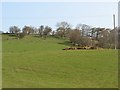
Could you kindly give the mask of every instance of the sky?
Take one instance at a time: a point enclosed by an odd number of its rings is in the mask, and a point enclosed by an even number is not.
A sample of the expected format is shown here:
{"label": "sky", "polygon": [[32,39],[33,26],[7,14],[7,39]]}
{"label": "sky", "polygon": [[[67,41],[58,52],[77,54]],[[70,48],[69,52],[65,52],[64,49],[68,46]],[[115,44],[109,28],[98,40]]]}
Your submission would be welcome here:
{"label": "sky", "polygon": [[9,27],[15,25],[22,29],[25,25],[29,25],[33,26],[38,27],[41,25],[47,25],[53,28],[55,31],[57,22],[65,21],[69,23],[74,27],[78,24],[86,24],[94,27],[98,27],[113,28],[113,14],[117,15],[116,16],[116,27],[118,23],[118,3],[116,2],[2,2],[2,31],[9,31]]}

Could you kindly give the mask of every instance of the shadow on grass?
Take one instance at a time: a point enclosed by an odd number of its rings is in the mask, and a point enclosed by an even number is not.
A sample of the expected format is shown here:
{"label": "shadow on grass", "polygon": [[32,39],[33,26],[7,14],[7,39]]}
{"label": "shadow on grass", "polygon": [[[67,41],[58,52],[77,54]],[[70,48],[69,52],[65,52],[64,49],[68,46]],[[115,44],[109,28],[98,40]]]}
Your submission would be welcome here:
{"label": "shadow on grass", "polygon": [[12,37],[16,37],[16,35],[14,34],[8,34],[8,36]]}
{"label": "shadow on grass", "polygon": [[34,35],[34,37],[39,38],[41,37],[38,35]]}
{"label": "shadow on grass", "polygon": [[57,43],[59,44],[67,46],[70,46],[71,48],[72,45],[70,41],[65,41],[61,43]]}

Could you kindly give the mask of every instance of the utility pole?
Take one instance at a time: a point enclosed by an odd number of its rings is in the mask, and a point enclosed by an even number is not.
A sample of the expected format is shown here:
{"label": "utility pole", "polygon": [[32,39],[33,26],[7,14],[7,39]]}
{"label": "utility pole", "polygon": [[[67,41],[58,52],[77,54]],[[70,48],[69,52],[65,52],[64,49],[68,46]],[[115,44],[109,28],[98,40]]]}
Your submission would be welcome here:
{"label": "utility pole", "polygon": [[115,14],[113,14],[113,21],[115,34],[115,51],[116,49],[116,40],[117,42],[116,38],[116,34],[115,23]]}

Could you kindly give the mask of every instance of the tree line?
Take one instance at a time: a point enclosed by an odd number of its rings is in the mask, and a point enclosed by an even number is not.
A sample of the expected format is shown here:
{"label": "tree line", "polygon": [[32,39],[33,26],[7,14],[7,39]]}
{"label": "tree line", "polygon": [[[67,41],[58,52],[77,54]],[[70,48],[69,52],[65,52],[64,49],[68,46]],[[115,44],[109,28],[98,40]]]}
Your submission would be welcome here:
{"label": "tree line", "polygon": [[82,46],[80,47],[88,46],[93,47],[110,48],[115,48],[115,44],[118,49],[118,27],[114,28],[116,29],[112,29],[97,27],[92,27],[86,24],[77,24],[76,27],[72,28],[72,25],[67,22],[63,21],[64,22],[60,22],[56,24],[57,29],[53,31],[51,27],[42,25],[38,28],[31,26],[24,26],[21,31],[20,28],[17,26],[11,26],[9,29],[9,33],[12,34],[17,35],[15,36],[19,39],[22,38],[26,35],[36,35],[40,38],[44,38],[44,39],[51,35],[52,36],[54,37],[67,39],[69,40],[71,45],[76,46]]}

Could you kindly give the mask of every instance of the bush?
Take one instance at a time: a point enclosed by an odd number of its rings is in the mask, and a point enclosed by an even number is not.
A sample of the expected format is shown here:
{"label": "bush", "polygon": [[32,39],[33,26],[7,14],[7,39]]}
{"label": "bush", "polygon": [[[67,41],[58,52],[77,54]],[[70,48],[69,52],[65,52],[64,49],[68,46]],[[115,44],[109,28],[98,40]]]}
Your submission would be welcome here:
{"label": "bush", "polygon": [[19,39],[23,38],[25,35],[25,33],[20,33],[17,35]]}

